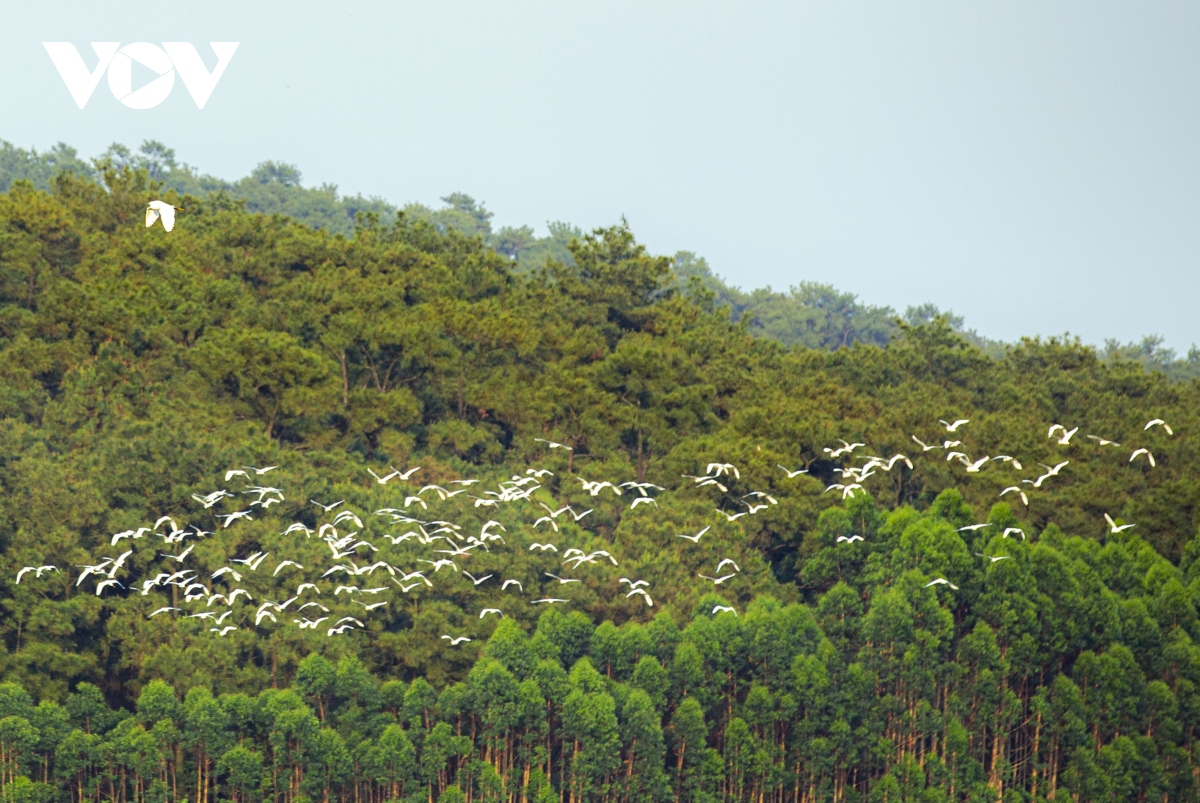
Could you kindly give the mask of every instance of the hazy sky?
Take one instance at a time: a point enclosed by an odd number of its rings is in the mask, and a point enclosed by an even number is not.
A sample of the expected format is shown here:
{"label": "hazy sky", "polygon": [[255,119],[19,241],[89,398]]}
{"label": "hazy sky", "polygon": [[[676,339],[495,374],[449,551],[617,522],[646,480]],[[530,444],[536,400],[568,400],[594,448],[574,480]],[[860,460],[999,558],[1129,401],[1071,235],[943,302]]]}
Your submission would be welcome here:
{"label": "hazy sky", "polygon": [[[564,220],[589,228],[627,217],[637,236],[656,252],[696,251],[734,285],[785,288],[804,279],[830,283],[870,302],[902,308],[929,300],[965,316],[969,325],[996,339],[1071,332],[1090,342],[1160,333],[1178,350],[1200,340],[1200,181],[1200,6],[1194,3],[943,3],[461,2],[91,2],[6,4],[0,35],[0,138],[42,149],[62,139],[92,157],[112,143],[160,139],[200,170],[236,179],[267,158],[299,164],[307,185],[333,181],[344,191],[437,205],[439,196],[461,189],[486,202],[500,225]],[[72,41],[93,67],[92,41],[193,41],[211,68],[210,40],[242,43],[204,110],[198,110],[179,80],[165,103],[147,111],[122,107],[103,80],[84,110],[77,109],[41,42]]]}

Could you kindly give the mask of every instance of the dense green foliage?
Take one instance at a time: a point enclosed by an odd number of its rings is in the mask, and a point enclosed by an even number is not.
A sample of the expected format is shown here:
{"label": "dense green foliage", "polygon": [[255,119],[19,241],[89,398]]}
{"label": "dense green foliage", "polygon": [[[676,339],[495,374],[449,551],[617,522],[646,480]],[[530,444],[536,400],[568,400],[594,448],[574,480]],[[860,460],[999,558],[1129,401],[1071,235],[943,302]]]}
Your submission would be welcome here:
{"label": "dense green foliage", "polygon": [[[734,321],[744,321],[752,334],[773,338],[785,344],[832,349],[859,342],[882,346],[900,334],[895,309],[861,304],[855,296],[825,285],[805,281],[783,293],[764,287],[747,293],[727,283],[711,271],[704,258],[681,250],[672,259],[676,289],[687,294],[689,280],[698,279],[701,287],[713,293],[717,304],[728,308]],[[146,141],[136,153],[121,145],[114,145],[98,160],[98,164],[146,170],[151,178],[181,194],[220,193],[241,202],[246,211],[285,215],[330,232],[351,235],[357,215],[361,212],[387,219],[398,210],[380,198],[339,197],[335,185],[302,188],[300,171],[293,165],[264,161],[247,177],[233,183],[205,174],[175,159],[175,151],[156,141]],[[454,192],[442,199],[446,206],[436,210],[413,202],[398,211],[411,219],[426,222],[444,234],[449,228],[470,236],[480,236],[488,246],[512,260],[520,272],[536,271],[549,259],[572,264],[569,243],[585,234],[579,228],[560,221],[547,222],[548,236],[538,238],[530,226],[492,228],[493,214],[469,195]],[[16,179],[30,180],[38,189],[49,190],[56,174],[63,170],[95,179],[98,168],[78,158],[77,152],[62,142],[46,152],[26,151],[0,139],[0,191],[6,191]],[[1200,377],[1200,351],[1193,347],[1183,359],[1162,345],[1162,339],[1151,335],[1139,343],[1108,342],[1102,354],[1106,361],[1129,359],[1178,379]],[[1003,357],[1006,345],[967,329],[962,318],[927,304],[905,310],[903,320],[913,326],[942,316],[954,330],[992,357]]]}
{"label": "dense green foliage", "polygon": [[[695,280],[681,293],[673,259],[650,256],[621,225],[568,242],[569,259],[524,266],[479,236],[408,213],[387,224],[367,215],[350,238],[246,210],[227,193],[172,199],[185,209],[171,235],[140,222],[153,188],[148,169],[107,162],[98,178],[59,172],[49,193],[16,182],[0,199],[0,626],[0,784],[9,800],[422,800],[786,800],[1195,799],[1200,697],[1198,542],[1200,387],[1067,341],[1026,341],[990,358],[939,319],[919,326],[896,322],[889,342],[823,351],[756,337]],[[308,499],[346,498],[365,511],[389,500],[365,467],[422,465],[421,481],[507,477],[531,464],[554,469],[539,498],[549,504],[583,502],[597,513],[563,529],[572,544],[607,547],[625,572],[650,580],[655,608],[617,593],[614,571],[594,572],[565,611],[506,600],[504,619],[478,619],[463,587],[439,585],[348,637],[248,626],[225,640],[181,621],[145,618],[156,598],[78,589],[70,572],[15,584],[21,565],[79,566],[109,548],[111,534],[171,515],[218,532],[196,548],[209,570],[252,548],[275,548],[281,521],[314,521]],[[192,498],[229,466],[277,464],[289,499],[247,526],[220,530]],[[1029,506],[997,501],[1023,474],[1001,463],[971,475],[937,451],[921,456],[910,436],[936,441],[941,417],[972,419],[961,435],[971,455],[1014,453],[1028,466],[1071,461],[1059,479],[1029,490]],[[876,455],[908,451],[915,466],[879,474],[854,498],[823,492],[844,463],[823,451],[839,438],[866,442]],[[586,497],[577,479],[649,480],[665,487],[655,510]],[[533,596],[555,591],[542,556],[517,549],[486,557]],[[712,508],[734,510],[749,490],[769,492],[779,504],[730,523]],[[692,482],[714,458],[741,468],[725,490]],[[716,589],[695,577],[729,555],[743,574]],[[142,572],[165,564],[150,539],[130,559]],[[1083,427],[1067,446],[1045,437],[1051,422]],[[675,535],[709,525],[714,535],[694,547]],[[439,637],[450,627],[477,639],[451,649]],[[1103,512],[1138,527],[1109,535]],[[1177,435],[1142,428],[1152,416],[1169,420]],[[1152,449],[1157,465],[1127,459],[1137,445]],[[1096,446],[1084,433],[1120,440],[1122,448]],[[574,446],[549,453],[534,437]],[[513,543],[531,536],[506,518]],[[810,471],[789,480],[777,464]],[[986,515],[989,528],[958,532]]]}

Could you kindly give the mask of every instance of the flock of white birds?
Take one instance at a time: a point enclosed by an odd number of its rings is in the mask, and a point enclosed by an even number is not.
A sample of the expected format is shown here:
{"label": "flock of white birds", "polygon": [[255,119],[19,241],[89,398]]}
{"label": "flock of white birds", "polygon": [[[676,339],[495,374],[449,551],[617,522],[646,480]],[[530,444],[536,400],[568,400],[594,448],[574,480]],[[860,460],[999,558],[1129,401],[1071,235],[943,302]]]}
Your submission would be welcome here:
{"label": "flock of white birds", "polygon": [[[525,594],[521,580],[471,572],[468,567],[472,556],[504,546],[506,527],[494,519],[483,524],[477,534],[465,534],[462,524],[432,516],[432,507],[465,493],[475,509],[519,505],[536,517],[527,529],[540,540],[527,543],[525,550],[541,553],[552,567],[543,574],[562,595],[531,599],[531,605],[569,604],[571,586],[583,580],[565,575],[584,565],[619,565],[607,549],[587,551],[557,543],[561,521],[579,522],[594,511],[532,499],[551,470],[533,467],[484,491],[478,479],[460,479],[418,487],[412,480],[420,465],[403,471],[392,468],[382,473],[366,469],[375,484],[402,489],[395,506],[373,511],[385,526],[378,545],[364,538],[363,513],[349,508],[344,501],[307,501],[320,510],[316,529],[298,521],[278,534],[295,539],[317,539],[328,549],[333,563],[323,571],[307,569],[300,554],[275,555],[259,550],[231,559],[211,573],[188,567],[199,539],[214,535],[195,524],[180,526],[175,517],[164,515],[152,524],[112,534],[109,545],[120,554],[99,557],[96,563],[76,566],[75,588],[91,579],[96,596],[170,594],[172,604],[162,605],[148,615],[192,618],[206,622],[208,631],[222,638],[240,629],[292,625],[302,630],[320,630],[331,637],[367,627],[363,620],[401,596],[432,588],[436,579],[466,578],[473,590]],[[194,498],[221,530],[244,525],[262,511],[285,501],[284,489],[266,484],[278,466],[245,466],[224,472],[225,487]],[[658,504],[652,494],[665,490],[654,483],[577,480],[592,498],[604,493],[630,498],[630,508]],[[150,562],[172,561],[172,570],[137,576],[131,561],[134,540],[160,538],[163,547]],[[654,606],[647,580],[618,577],[614,587],[627,598],[637,597],[648,607]],[[242,580],[269,574],[282,599],[257,599]],[[729,557],[719,562],[714,575],[699,575],[718,586],[736,577],[741,567]],[[713,463],[697,481],[701,484],[740,474],[733,464]],[[729,516],[730,520],[759,512],[777,500],[762,492],[750,492],[747,511]],[[60,571],[59,566],[25,566],[17,572],[16,583]],[[440,636],[454,647],[473,640],[468,636],[447,633]],[[480,607],[477,618],[506,615],[499,607]],[[345,607],[355,605],[355,614],[338,616],[329,606]],[[696,543],[712,528],[706,527],[697,534],[678,536]],[[715,605],[711,613],[737,612],[732,606]],[[571,448],[551,441],[543,441],[551,449]],[[217,505],[241,508],[214,513]]]}
{"label": "flock of white birds", "polygon": [[[547,536],[560,533],[558,518],[568,513],[576,523],[593,512],[568,505],[555,508],[530,498],[549,469],[531,469],[476,497],[469,492],[479,479],[452,480],[453,490],[432,483],[406,495],[402,508],[384,508],[374,512],[392,525],[412,528],[400,535],[384,534],[394,547],[411,539],[430,552],[424,557],[408,556],[408,569],[385,560],[357,565],[360,550],[378,553],[378,546],[360,537],[363,526],[359,513],[341,507],[345,500],[327,504],[311,500],[331,520],[321,523],[314,534],[328,546],[336,563],[321,574],[298,582],[292,595],[281,602],[262,600],[252,617],[255,628],[288,617],[300,629],[324,628],[328,637],[366,627],[358,616],[343,616],[324,627],[333,616],[319,598],[346,596],[363,608],[362,617],[388,605],[390,593],[410,594],[447,568],[477,587],[494,580],[502,592],[525,593],[520,580],[476,575],[459,566],[477,550],[504,543],[502,524],[490,519],[477,535],[463,536],[463,526],[447,520],[418,518],[409,512],[428,511],[431,499],[443,502],[460,494],[469,494],[477,508],[522,503],[545,509],[532,525],[533,531],[545,524]],[[172,605],[159,608],[148,616],[176,614],[211,622],[210,631],[224,637],[244,624],[223,624],[235,614],[234,603],[240,597],[256,602],[246,588],[228,586],[241,582],[243,574],[257,572],[270,555],[260,551],[231,561],[201,582],[198,571],[184,568],[141,580],[140,594],[172,587],[182,590],[183,602],[199,610]],[[215,516],[224,529],[284,500],[282,489],[254,483],[277,467],[231,469],[224,476],[226,484],[240,476],[245,486],[237,491],[222,489],[195,498],[206,510],[225,500],[257,494],[247,508]],[[903,462],[911,471],[914,462],[903,453],[885,457],[854,454],[867,444],[840,440],[840,446],[822,449],[829,459],[863,459],[864,464],[833,469],[843,481],[829,485],[824,492],[840,491],[843,499],[853,497],[866,480]],[[1001,463],[1018,472],[1025,470],[1019,458],[1011,455],[969,457],[957,435],[970,419],[938,420],[949,436],[931,444],[911,435],[922,454],[942,450],[947,462],[961,464],[967,474],[977,474],[991,463]],[[136,587],[131,580],[118,580],[133,549],[79,568],[76,586],[95,576],[95,595]],[[180,528],[172,517],[162,516],[153,526],[113,534],[110,545],[154,535],[170,545],[213,534],[196,527]],[[665,489],[652,483],[579,480],[592,498],[604,491],[632,494],[631,508],[659,505],[651,494]],[[607,560],[617,567],[617,559],[606,550],[559,549],[552,538],[528,544],[527,550],[554,553],[569,570]],[[1000,491],[1001,498],[1013,493],[1027,508],[1030,493],[1059,476],[1071,461],[1063,460],[1054,465],[1038,464],[1045,472],[1034,478],[1024,478]],[[713,487],[727,494],[731,478],[740,480],[740,471],[730,463],[713,462],[701,476],[683,475],[702,487]],[[745,509],[715,511],[728,522],[766,510],[778,500],[763,491],[752,491],[740,499]],[[157,199],[146,205],[146,228],[161,220],[164,229],[171,232],[177,207]],[[713,575],[697,575],[717,587],[736,578],[742,569],[731,557],[719,561]],[[617,586],[627,598],[639,596],[647,606],[654,606],[646,581],[620,577]],[[1069,446],[1080,427],[1051,424],[1046,437],[1061,446]],[[370,474],[379,486],[397,480],[406,484],[421,467]],[[274,563],[270,574],[306,571],[299,561],[285,558]],[[24,566],[17,574],[16,583],[31,572],[38,579],[58,566]],[[311,538],[315,531],[297,521],[281,533]],[[175,554],[159,553],[182,567],[195,547],[194,543]],[[1155,468],[1155,457],[1147,447],[1137,447],[1131,452],[1128,463],[1142,457]],[[582,580],[546,571],[545,575],[564,589]],[[1120,442],[1087,433],[1097,447],[1121,448]],[[1175,433],[1162,418],[1146,422],[1143,432],[1159,426],[1169,436]],[[1103,515],[1112,534],[1136,526],[1116,523],[1107,512]],[[568,597],[545,597],[532,600],[532,605],[569,603]],[[468,636],[444,634],[440,637],[454,646],[473,640]],[[712,528],[706,527],[694,534],[677,536],[696,544]],[[482,607],[478,617],[505,616],[500,608]],[[373,587],[364,587],[379,570],[389,582]],[[535,439],[551,450],[572,448],[544,438]],[[778,466],[790,480],[809,471]],[[852,544],[864,540],[862,535],[838,536],[836,542]],[[925,586],[959,587],[939,576]],[[1008,526],[1001,535],[1027,537],[1022,529]],[[715,605],[711,613],[737,613],[732,606]],[[993,562],[1009,558],[975,553]],[[965,531],[989,526],[984,523],[959,528]],[[223,577],[224,592],[214,584]],[[343,535],[339,528],[358,528]],[[728,566],[734,573],[720,574]]]}
{"label": "flock of white birds", "polygon": [[[194,524],[181,527],[173,517],[164,515],[151,525],[112,534],[109,545],[120,554],[100,557],[97,563],[77,566],[76,588],[92,578],[96,596],[170,594],[170,601],[148,615],[199,619],[220,638],[242,629],[293,625],[335,636],[366,628],[364,620],[397,600],[439,583],[466,579],[472,592],[486,591],[493,605],[467,612],[480,618],[505,615],[495,594],[526,594],[521,580],[469,571],[472,556],[504,547],[537,552],[554,570],[543,571],[548,585],[563,596],[546,596],[531,600],[534,605],[568,604],[572,585],[583,581],[568,575],[584,565],[617,567],[619,561],[606,549],[587,551],[561,543],[560,521],[580,522],[594,512],[532,499],[551,470],[534,467],[485,491],[479,479],[459,479],[417,487],[418,466],[406,470],[368,471],[373,482],[395,492],[396,505],[370,513],[389,531],[370,542],[364,532],[363,513],[349,508],[344,500],[307,502],[320,509],[315,529],[297,521],[278,534],[285,539],[316,539],[329,550],[333,565],[308,569],[299,550],[290,555],[274,555],[260,550],[234,558],[204,576],[192,554],[199,540],[214,534]],[[225,487],[193,497],[219,529],[231,529],[285,500],[283,489],[266,484],[278,466],[244,467],[224,472]],[[840,441],[840,445],[823,449],[828,458],[844,464],[833,471],[842,479],[824,489],[850,499],[872,477],[902,464],[912,469],[913,461],[903,453],[885,457],[856,452],[866,444]],[[504,525],[492,518],[470,535],[462,524],[436,516],[432,508],[462,494],[477,511],[519,505],[518,518],[533,519],[526,534],[541,540],[508,547]],[[938,444],[911,437],[924,454],[938,451],[971,476],[996,463],[1022,473],[1022,461],[1011,455],[968,457],[959,432],[970,420],[939,421],[946,433]],[[588,496],[625,496],[631,509],[658,505],[655,495],[666,489],[648,482],[577,479]],[[683,475],[699,488],[712,487],[726,494],[742,475],[732,463],[711,462],[702,475]],[[738,510],[716,509],[721,524],[766,511],[778,501],[765,491],[751,491],[740,497]],[[163,548],[147,564],[171,562],[171,569],[135,577],[132,542],[146,538],[160,538]],[[1024,504],[1071,463],[1064,459],[1035,477],[1022,479],[999,492],[1002,498],[1013,493]],[[648,581],[621,576],[612,586],[619,593],[654,606]],[[733,558],[722,558],[712,574],[699,573],[697,578],[717,587],[736,579],[742,570]],[[275,599],[258,599],[242,585],[243,577],[268,575]],[[16,584],[60,572],[57,565],[25,566],[16,573]],[[1046,437],[1066,447],[1079,429],[1053,424]],[[1128,462],[1144,457],[1154,467],[1155,457],[1146,447],[1134,448]],[[471,641],[470,636],[447,633],[440,636],[453,647]],[[1113,439],[1086,435],[1099,448],[1121,448]],[[708,526],[694,533],[677,536],[696,545],[712,528]],[[1116,523],[1107,512],[1103,515],[1112,533],[1120,532],[1136,525]],[[1166,421],[1154,418],[1143,430],[1159,427],[1174,435]],[[790,480],[809,471],[778,466]],[[861,542],[863,535],[840,535],[837,544]],[[732,606],[715,605],[711,614],[738,613]],[[959,588],[942,576],[926,585]],[[536,439],[550,450],[571,448],[545,439]],[[1027,537],[1022,529],[1009,526],[1001,535]],[[960,530],[980,530],[987,523],[966,526]],[[994,562],[1008,557],[977,554]]]}

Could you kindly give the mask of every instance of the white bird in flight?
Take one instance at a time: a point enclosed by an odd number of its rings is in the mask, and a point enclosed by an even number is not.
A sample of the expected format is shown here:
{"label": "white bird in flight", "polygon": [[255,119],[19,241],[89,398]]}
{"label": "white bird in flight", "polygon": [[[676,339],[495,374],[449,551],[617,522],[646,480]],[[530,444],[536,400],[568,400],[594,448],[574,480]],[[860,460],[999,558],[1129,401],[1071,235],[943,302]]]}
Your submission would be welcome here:
{"label": "white bird in flight", "polygon": [[969,419],[962,419],[956,420],[952,423],[939,419],[939,423],[944,425],[947,432],[954,433],[961,426],[969,422]]}
{"label": "white bird in flight", "polygon": [[633,588],[626,594],[626,598],[636,595],[642,596],[647,606],[652,608],[654,604],[652,599],[646,590],[642,588]]}
{"label": "white bird in flight", "polygon": [[147,204],[145,222],[146,228],[150,228],[156,222],[161,219],[163,227],[168,233],[173,230],[176,211],[182,211],[182,208],[177,207],[160,200],[152,200]]}
{"label": "white bird in flight", "polygon": [[1071,439],[1079,429],[1078,426],[1068,431],[1066,427],[1060,424],[1054,424],[1049,429],[1047,437],[1052,437],[1056,431],[1061,431],[1063,435],[1056,441],[1060,445],[1069,445]]}
{"label": "white bird in flight", "polygon": [[1008,527],[1003,531],[1002,536],[1003,538],[1007,538],[1010,533],[1019,533],[1023,540],[1027,540],[1025,532],[1021,528],[1013,527]]}
{"label": "white bird in flight", "polygon": [[848,536],[840,535],[836,538],[835,543],[845,542],[850,543],[857,541],[863,541],[864,539],[862,535],[854,535]]}
{"label": "white bird in flight", "polygon": [[928,583],[923,587],[927,588],[936,585],[946,585],[953,590],[959,590],[958,586],[954,585],[944,578],[936,578]]}
{"label": "white bird in flight", "polygon": [[798,475],[805,474],[809,471],[806,469],[791,470],[782,465],[778,464],[776,465],[786,473],[788,479],[794,478]]}
{"label": "white bird in flight", "polygon": [[1110,533],[1119,533],[1137,525],[1133,523],[1120,525],[1118,526],[1107,512],[1104,513],[1104,517],[1110,528]]}
{"label": "white bird in flight", "polygon": [[494,608],[485,608],[480,611],[479,618],[482,619],[489,614],[499,614],[503,619],[504,615],[500,609]]}
{"label": "white bird in flight", "polygon": [[97,584],[95,592],[96,596],[100,596],[105,588],[112,586],[116,586],[121,589],[125,587],[118,581],[114,579],[106,579]]}
{"label": "white bird in flight", "polygon": [[1011,462],[1014,468],[1021,471],[1023,467],[1019,460],[1011,456],[1005,455],[997,455],[991,459],[1006,462]]}
{"label": "white bird in flight", "polygon": [[542,438],[534,438],[534,442],[541,442],[546,444],[551,449],[561,448],[569,451],[573,451],[573,448],[569,446]]}
{"label": "white bird in flight", "polygon": [[698,577],[712,581],[715,585],[719,585],[728,580],[737,576],[737,573],[716,577],[712,577],[698,573]]}
{"label": "white bird in flight", "polygon": [[713,616],[719,612],[728,612],[732,613],[737,616],[736,610],[732,607],[719,605],[715,605],[712,610]]}
{"label": "white bird in flight", "polygon": [[338,506],[344,503],[345,500],[340,500],[334,503],[328,505],[309,499],[310,503],[322,508],[326,514],[328,513]]}
{"label": "white bird in flight", "polygon": [[829,447],[824,447],[823,451],[828,454],[831,458],[836,458],[843,454],[850,454],[857,448],[865,446],[865,444],[857,442],[851,443],[841,439],[837,439],[844,445],[836,450]]}
{"label": "white bird in flight", "polygon": [[30,566],[22,568],[17,574],[16,580],[16,584],[19,584],[23,575],[28,572],[34,571],[36,577],[40,578],[43,572],[48,571],[59,572],[58,567],[48,565],[38,567]]}
{"label": "white bird in flight", "polygon": [[[681,534],[677,536],[690,541],[693,543],[697,543],[701,537],[711,529],[711,526],[707,526],[693,536]],[[738,515],[744,515],[743,513]]]}
{"label": "white bird in flight", "polygon": [[911,435],[911,439],[921,447],[923,452],[928,451],[935,449],[942,448],[940,445],[929,445],[918,439],[915,435]]}
{"label": "white bird in flight", "polygon": [[1109,445],[1116,446],[1120,446],[1121,444],[1112,440],[1106,439],[1105,438],[1088,434],[1090,435],[1085,436],[1089,439],[1096,441],[1099,446],[1104,446]]}
{"label": "white bird in flight", "polygon": [[1016,492],[1019,496],[1025,506],[1028,506],[1028,498],[1024,491],[1023,491],[1017,486],[1009,486],[999,493],[1001,497],[1010,492]]}
{"label": "white bird in flight", "polygon": [[1129,460],[1131,464],[1137,456],[1145,454],[1151,466],[1155,468],[1156,464],[1154,456],[1147,448],[1139,448],[1133,452]]}
{"label": "white bird in flight", "polygon": [[253,521],[250,511],[236,511],[236,512],[223,516],[219,515],[214,517],[218,519],[225,519],[223,529],[227,528],[235,521],[243,518],[249,521]]}
{"label": "white bird in flight", "polygon": [[1173,431],[1169,425],[1161,418],[1155,418],[1148,422],[1144,427],[1144,432],[1154,426],[1162,426],[1168,435],[1173,435]]}
{"label": "white bird in flight", "polygon": [[969,473],[978,473],[982,467],[990,458],[986,456],[972,463],[968,463],[965,470]]}
{"label": "white bird in flight", "polygon": [[230,562],[236,562],[247,566],[251,571],[255,571],[257,568],[269,553],[257,552],[247,558],[243,559],[232,558]]}
{"label": "white bird in flight", "polygon": [[368,467],[367,470],[370,473],[377,483],[384,486],[387,482],[401,474],[401,472],[391,467],[391,473],[381,476]]}
{"label": "white bird in flight", "polygon": [[184,560],[191,552],[194,548],[196,544],[191,544],[178,555],[172,555],[165,553],[159,553],[161,557],[167,558],[178,562]]}

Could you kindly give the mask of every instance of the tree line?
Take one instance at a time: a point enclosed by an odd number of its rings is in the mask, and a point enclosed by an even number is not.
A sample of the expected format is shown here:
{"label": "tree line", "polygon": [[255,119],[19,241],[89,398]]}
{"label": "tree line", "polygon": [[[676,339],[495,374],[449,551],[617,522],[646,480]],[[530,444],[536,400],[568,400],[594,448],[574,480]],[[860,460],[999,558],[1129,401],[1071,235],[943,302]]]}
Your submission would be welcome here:
{"label": "tree line", "polygon": [[[146,171],[152,179],[177,192],[199,196],[220,192],[242,202],[246,210],[266,214],[284,214],[313,227],[351,236],[359,212],[387,219],[398,213],[430,224],[443,233],[450,228],[468,236],[481,236],[487,245],[513,261],[520,272],[537,271],[549,258],[571,264],[570,241],[584,237],[581,229],[563,221],[547,221],[548,236],[538,237],[530,225],[493,227],[493,213],[469,195],[459,192],[446,195],[439,210],[414,202],[398,208],[382,199],[339,195],[336,186],[302,187],[302,174],[296,166],[274,161],[261,162],[247,177],[233,182],[214,177],[177,160],[174,150],[157,141],[146,141],[136,151],[115,143],[97,161]],[[1002,357],[1007,344],[990,339],[967,327],[964,320],[929,303],[907,308],[901,316],[892,307],[864,304],[854,295],[821,283],[803,282],[783,292],[763,287],[747,292],[718,277],[701,256],[681,250],[671,257],[678,291],[687,292],[688,280],[694,275],[735,320],[745,319],[752,333],[791,345],[832,349],[858,342],[883,345],[900,335],[896,317],[913,326],[944,317],[949,326],[992,357]],[[36,188],[49,191],[58,172],[69,172],[95,180],[100,177],[95,163],[80,158],[76,150],[62,142],[41,153],[0,140],[0,191],[6,191],[16,179],[30,180]],[[1138,342],[1107,341],[1101,355],[1106,361],[1129,359],[1179,380],[1200,377],[1200,351],[1193,347],[1183,356],[1164,346],[1162,338],[1151,335]]]}
{"label": "tree line", "polygon": [[[1181,567],[1126,532],[1104,544],[1047,527],[1032,543],[999,535],[1015,518],[1004,504],[992,509],[989,528],[963,538],[957,527],[976,518],[957,491],[947,490],[924,513],[905,507],[887,513],[864,496],[822,513],[803,581],[811,601],[786,603],[763,594],[738,614],[709,611],[717,597],[702,598],[678,625],[678,613],[597,626],[583,611],[546,610],[530,634],[512,618],[502,619],[468,664],[462,678],[438,688],[421,675],[408,680],[373,675],[351,648],[339,657],[308,654],[289,677],[258,691],[214,691],[203,681],[182,690],[159,678],[140,684],[128,708],[112,708],[96,685],[80,683],[62,699],[34,699],[17,683],[0,684],[0,785],[5,799],[93,801],[390,801],[707,801],[1196,800],[1196,737],[1200,727],[1200,654],[1195,596],[1200,579],[1200,541],[1191,541]],[[958,590],[928,587],[926,578],[945,573],[958,578]],[[836,535],[863,532],[866,541],[842,548]],[[1008,559],[979,561],[976,550]]]}

